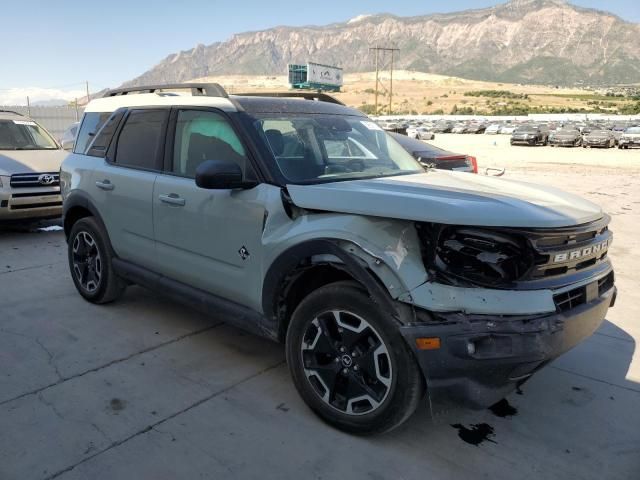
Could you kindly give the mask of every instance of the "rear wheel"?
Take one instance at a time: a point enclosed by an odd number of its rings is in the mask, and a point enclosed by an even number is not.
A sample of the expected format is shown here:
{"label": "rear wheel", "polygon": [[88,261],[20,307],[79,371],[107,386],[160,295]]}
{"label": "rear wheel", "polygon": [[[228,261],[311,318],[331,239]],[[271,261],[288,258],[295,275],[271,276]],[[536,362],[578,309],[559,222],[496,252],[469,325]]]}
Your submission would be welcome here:
{"label": "rear wheel", "polygon": [[112,261],[113,255],[107,243],[106,234],[93,217],[85,217],[76,222],[71,229],[68,242],[68,258],[71,275],[77,290],[85,299],[93,303],[108,303],[120,297],[126,288],[125,282],[116,275],[112,267]]}
{"label": "rear wheel", "polygon": [[287,337],[287,360],[296,388],[308,406],[326,422],[342,430],[357,434],[373,434],[390,430],[400,425],[415,411],[424,392],[424,383],[421,372],[410,349],[401,335],[396,321],[380,311],[363,290],[351,282],[338,282],[317,290],[303,300],[293,314]]}

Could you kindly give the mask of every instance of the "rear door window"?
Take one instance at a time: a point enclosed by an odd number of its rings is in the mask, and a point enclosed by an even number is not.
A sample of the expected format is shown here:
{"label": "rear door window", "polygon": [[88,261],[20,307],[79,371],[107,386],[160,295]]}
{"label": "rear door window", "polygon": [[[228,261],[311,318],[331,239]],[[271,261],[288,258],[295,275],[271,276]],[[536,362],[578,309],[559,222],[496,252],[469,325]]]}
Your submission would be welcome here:
{"label": "rear door window", "polygon": [[145,110],[132,110],[127,117],[118,138],[116,146],[115,164],[145,170],[161,170],[161,158],[162,144],[168,116],[168,110]]}

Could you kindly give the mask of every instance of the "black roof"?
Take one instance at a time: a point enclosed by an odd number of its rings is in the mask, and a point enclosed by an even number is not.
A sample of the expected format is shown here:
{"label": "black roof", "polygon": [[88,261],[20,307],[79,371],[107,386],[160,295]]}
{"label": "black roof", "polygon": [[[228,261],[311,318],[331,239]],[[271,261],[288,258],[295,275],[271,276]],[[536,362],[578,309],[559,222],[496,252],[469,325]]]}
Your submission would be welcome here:
{"label": "black roof", "polygon": [[366,117],[366,115],[356,109],[333,103],[322,101],[292,98],[264,97],[252,96],[230,95],[230,99],[234,100],[246,111],[251,114],[270,113],[288,113],[344,115]]}

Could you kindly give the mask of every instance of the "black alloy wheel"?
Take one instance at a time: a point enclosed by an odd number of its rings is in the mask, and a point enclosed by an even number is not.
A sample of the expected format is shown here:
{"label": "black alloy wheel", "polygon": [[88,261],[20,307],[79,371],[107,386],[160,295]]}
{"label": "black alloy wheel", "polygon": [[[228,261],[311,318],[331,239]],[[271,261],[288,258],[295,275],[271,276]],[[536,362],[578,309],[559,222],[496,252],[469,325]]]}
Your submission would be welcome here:
{"label": "black alloy wheel", "polygon": [[376,329],[364,319],[351,312],[340,310],[331,310],[323,313],[314,318],[307,328],[302,340],[301,351],[304,364],[304,372],[311,386],[325,403],[343,413],[351,415],[359,415],[372,412],[384,401],[389,392],[393,373],[388,349]]}
{"label": "black alloy wheel", "polygon": [[305,297],[294,310],[287,332],[286,342],[287,362],[296,388],[307,405],[324,421],[344,431],[361,435],[385,432],[397,427],[409,418],[418,406],[425,393],[425,380],[413,352],[401,334],[398,320],[380,307],[362,286],[352,281],[340,281],[319,288]]}
{"label": "black alloy wheel", "polygon": [[87,231],[82,231],[77,233],[73,240],[72,248],[73,266],[73,272],[76,276],[78,282],[83,289],[89,293],[95,292],[99,287],[102,275],[102,259],[95,240]]}
{"label": "black alloy wheel", "polygon": [[81,296],[90,302],[100,304],[110,302],[120,297],[125,290],[127,285],[122,279],[117,276],[113,269],[112,260],[114,256],[105,230],[99,222],[93,217],[84,217],[75,222],[70,230],[68,238],[68,259],[71,276],[76,287]]}

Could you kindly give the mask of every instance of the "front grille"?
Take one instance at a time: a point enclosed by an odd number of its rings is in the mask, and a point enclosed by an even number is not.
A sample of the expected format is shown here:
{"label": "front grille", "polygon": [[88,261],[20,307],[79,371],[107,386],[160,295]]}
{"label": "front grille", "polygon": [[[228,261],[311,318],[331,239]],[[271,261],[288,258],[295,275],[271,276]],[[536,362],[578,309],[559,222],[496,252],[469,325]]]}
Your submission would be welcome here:
{"label": "front grille", "polygon": [[45,208],[49,207],[62,206],[62,201],[56,202],[37,203],[31,204],[24,204],[12,205],[10,210],[22,210],[40,208]]}
{"label": "front grille", "polygon": [[27,198],[32,197],[53,196],[60,195],[60,191],[50,191],[46,192],[40,192],[24,193],[20,193],[12,194],[11,197],[14,198]]}
{"label": "front grille", "polygon": [[582,286],[561,294],[554,295],[554,301],[558,312],[562,312],[570,310],[586,302],[586,287]]}
{"label": "front grille", "polygon": [[609,291],[614,285],[614,272],[610,273],[598,280],[591,283],[554,296],[554,302],[558,312],[564,312],[570,310],[588,302],[592,301]]}
{"label": "front grille", "polygon": [[609,217],[605,217],[601,220],[580,226],[554,229],[527,230],[526,234],[536,253],[536,259],[534,267],[530,273],[530,279],[541,279],[583,271],[600,264],[606,259],[609,246],[612,240],[612,235],[608,228]]}
{"label": "front grille", "polygon": [[598,295],[600,296],[610,290],[614,285],[614,273],[610,272],[608,275],[598,280]]}
{"label": "front grille", "polygon": [[[10,187],[15,188],[51,187],[59,185],[59,172],[45,172],[43,173],[27,173],[15,174],[10,177]],[[52,180],[51,183],[42,183],[42,176],[47,176],[45,175],[51,176]]]}

